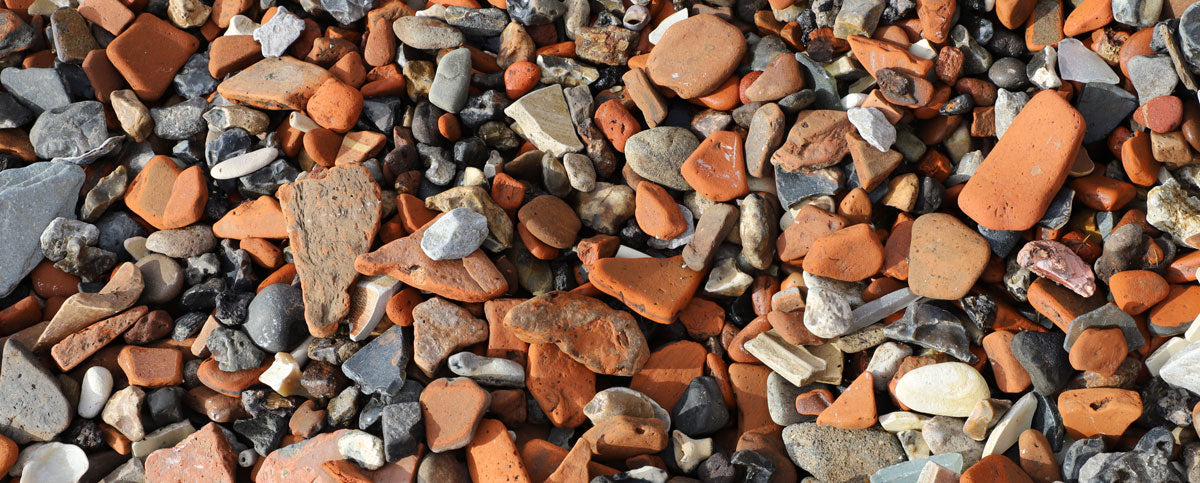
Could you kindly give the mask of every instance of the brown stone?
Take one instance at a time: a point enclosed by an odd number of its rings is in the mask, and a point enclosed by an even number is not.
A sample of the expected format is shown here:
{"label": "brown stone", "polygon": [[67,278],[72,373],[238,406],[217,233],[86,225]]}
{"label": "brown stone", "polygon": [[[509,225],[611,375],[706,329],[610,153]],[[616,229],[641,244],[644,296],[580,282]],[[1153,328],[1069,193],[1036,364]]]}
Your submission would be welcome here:
{"label": "brown stone", "polygon": [[466,447],[471,441],[490,401],[489,393],[472,380],[464,377],[437,379],[429,383],[420,394],[420,404],[424,421],[426,442],[430,451],[443,452]]}
{"label": "brown stone", "polygon": [[861,223],[831,233],[815,240],[804,260],[803,267],[806,272],[843,281],[860,281],[877,273],[882,265],[884,256],[883,247],[876,233],[868,224]]}
{"label": "brown stone", "polygon": [[1019,462],[1022,469],[1032,478],[1035,483],[1051,483],[1062,480],[1062,474],[1050,443],[1043,433],[1035,429],[1026,429],[1019,437],[1018,443],[1019,449]]}
{"label": "brown stone", "polygon": [[453,353],[473,344],[486,341],[488,337],[488,327],[485,321],[474,317],[465,309],[438,297],[433,297],[415,306],[412,312],[414,320],[413,328],[414,346],[413,361],[428,377],[432,377],[442,362]]}
{"label": "brown stone", "polygon": [[380,189],[367,169],[359,165],[346,165],[336,167],[280,187],[278,194],[287,225],[291,250],[303,291],[305,319],[313,337],[328,337],[335,333],[339,323],[349,313],[350,303],[348,289],[358,275],[355,270],[356,257],[368,253],[379,226],[381,209]]}
{"label": "brown stone", "polygon": [[572,359],[552,344],[531,344],[529,349],[526,385],[529,392],[552,424],[558,427],[571,428],[580,426],[587,420],[582,409],[596,394],[595,375],[583,365]]}
{"label": "brown stone", "polygon": [[599,290],[620,300],[632,310],[656,322],[669,324],[686,305],[704,280],[704,273],[693,271],[687,267],[681,256],[667,258],[605,258],[597,261],[591,268],[589,275],[591,283]]}
{"label": "brown stone", "polygon": [[719,17],[709,14],[701,14],[680,21],[665,33],[651,52],[645,68],[654,84],[671,89],[682,98],[694,98],[713,92],[732,74],[741,61],[747,50],[745,39],[740,30]]}
{"label": "brown stone", "polygon": [[70,334],[51,348],[51,354],[59,368],[63,371],[69,371],[118,337],[148,312],[147,306],[139,306],[120,314],[98,322],[78,332]]}
{"label": "brown stone", "polygon": [[638,373],[634,375],[629,387],[646,395],[663,407],[674,407],[692,380],[704,374],[705,360],[707,352],[702,345],[691,341],[676,341],[654,351]]}
{"label": "brown stone", "polygon": [[984,271],[991,253],[991,249],[986,239],[951,215],[942,213],[933,213],[920,216],[913,222],[908,257],[908,280],[910,288],[916,295],[945,300],[957,300],[965,295]]}
{"label": "brown stone", "polygon": [[771,163],[790,171],[824,168],[839,163],[849,151],[844,135],[854,129],[844,111],[826,110],[806,110],[799,114],[795,123],[789,131],[783,144],[771,157]]}
{"label": "brown stone", "polygon": [[480,424],[466,450],[467,467],[472,481],[502,481],[518,483],[529,483],[531,480],[514,442],[503,423],[493,419],[484,419]]}
{"label": "brown stone", "polygon": [[220,95],[230,101],[256,108],[272,110],[303,110],[308,101],[322,84],[333,76],[329,72],[319,66],[285,56],[281,57],[264,59],[228,78],[219,84],[217,90]]}
{"label": "brown stone", "polygon": [[149,13],[143,13],[106,47],[108,58],[142,100],[146,102],[158,100],[172,83],[175,75],[199,46],[199,41],[188,33]]}
{"label": "brown stone", "polygon": [[181,384],[183,379],[183,364],[182,353],[178,350],[170,348],[153,348],[134,346],[124,346],[120,351],[118,357],[118,363],[130,384],[143,387],[163,387]]}
{"label": "brown stone", "polygon": [[325,476],[320,465],[326,461],[342,460],[344,458],[338,448],[338,440],[351,431],[347,429],[321,434],[296,444],[285,447],[270,453],[260,461],[255,482],[260,483],[288,483],[300,481],[323,481]]}
{"label": "brown stone", "polygon": [[1123,435],[1128,426],[1141,416],[1143,408],[1141,398],[1137,392],[1114,388],[1089,388],[1064,391],[1058,396],[1058,405],[1064,427],[1072,438],[1079,439],[1099,435],[1118,437]]}
{"label": "brown stone", "polygon": [[542,195],[531,200],[519,209],[518,218],[533,235],[546,244],[559,249],[571,248],[575,243],[575,238],[582,226],[581,222],[570,205],[559,198],[552,195]]}
{"label": "brown stone", "polygon": [[[174,483],[185,483],[199,481],[232,483],[236,481],[237,456],[221,428],[216,423],[209,423],[172,448],[155,451],[148,456],[145,462],[145,474],[147,481]],[[260,477],[259,482],[268,481]]]}
{"label": "brown stone", "polygon": [[872,373],[864,370],[835,401],[820,413],[816,421],[818,425],[838,427],[844,429],[865,429],[875,425],[877,417]]}
{"label": "brown stone", "polygon": [[584,433],[580,438],[592,443],[596,456],[607,459],[622,459],[644,454],[654,454],[666,448],[668,443],[668,435],[662,421],[656,418],[641,418],[623,415],[616,415],[600,422]]}
{"label": "brown stone", "polygon": [[999,390],[1006,393],[1019,393],[1025,391],[1032,383],[1027,371],[1013,355],[1011,349],[1014,333],[1003,330],[997,330],[985,336],[982,340],[982,346],[986,354]]}
{"label": "brown stone", "polygon": [[634,376],[650,357],[646,341],[634,318],[624,311],[615,310],[595,298],[568,292],[554,291],[526,301],[509,309],[503,323],[520,339],[529,343],[553,344],[573,359],[583,364],[596,373],[623,376]]}
{"label": "brown stone", "polygon": [[152,158],[128,186],[124,200],[129,209],[156,228],[165,230],[185,227],[199,220],[203,215],[203,210],[208,198],[205,174],[197,165],[182,171],[169,157],[159,155]]}

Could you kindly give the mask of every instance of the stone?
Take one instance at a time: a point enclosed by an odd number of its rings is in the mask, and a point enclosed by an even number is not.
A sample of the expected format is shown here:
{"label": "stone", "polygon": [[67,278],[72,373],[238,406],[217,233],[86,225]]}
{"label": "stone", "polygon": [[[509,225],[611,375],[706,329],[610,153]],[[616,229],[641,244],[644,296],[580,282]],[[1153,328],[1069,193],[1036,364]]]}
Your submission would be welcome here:
{"label": "stone", "polygon": [[330,336],[337,330],[338,323],[349,313],[350,302],[348,290],[357,275],[354,269],[356,257],[368,252],[379,225],[381,206],[379,187],[362,166],[345,165],[326,170],[324,177],[311,177],[280,187],[280,203],[286,221],[293,258],[303,291],[305,317],[310,333],[316,336]]}
{"label": "stone", "polygon": [[1026,244],[1017,255],[1017,261],[1022,267],[1065,286],[1081,296],[1089,297],[1095,292],[1095,278],[1090,268],[1077,254],[1061,243],[1049,240],[1036,240]]}
{"label": "stone", "polygon": [[1057,44],[1058,54],[1059,72],[1063,80],[1074,81],[1085,83],[1096,82],[1115,84],[1119,82],[1119,78],[1105,62],[1094,52],[1086,47],[1078,40],[1071,38],[1067,38]]}
{"label": "stone", "polygon": [[661,323],[668,323],[674,320],[677,314],[684,309],[703,280],[702,274],[694,272],[687,268],[681,256],[667,258],[602,258],[591,266],[590,279],[597,289],[622,301],[628,307],[643,316]]}
{"label": "stone", "polygon": [[[958,205],[967,215],[986,228],[997,230],[1026,230],[1039,221],[1064,182],[1078,151],[1084,132],[1084,119],[1068,104],[1060,98],[1046,93],[1038,93],[1013,121],[1013,136],[1004,136],[964,187],[958,199]],[[1026,194],[1019,201],[1003,195],[1016,189]],[[1024,154],[1032,151],[1044,154],[1033,159]]]}
{"label": "stone", "polygon": [[1044,395],[1050,395],[1058,392],[1067,382],[1073,371],[1068,360],[1068,354],[1062,349],[1064,338],[1062,333],[1023,331],[1014,336],[1012,342],[1012,351],[1013,355],[1030,376],[1035,391]]}
{"label": "stone", "polygon": [[562,292],[551,292],[526,301],[510,309],[504,317],[504,324],[525,342],[554,344],[570,357],[598,373],[628,376],[635,375],[649,357],[649,351],[645,339],[633,318],[625,312],[612,309],[594,298]]}
{"label": "stone", "polygon": [[145,287],[140,295],[139,302],[145,304],[165,304],[175,299],[183,289],[184,273],[179,264],[169,257],[159,254],[150,254],[138,260],[136,265],[141,272]]}
{"label": "stone", "polygon": [[20,479],[32,481],[78,481],[87,471],[89,464],[88,457],[78,445],[52,442],[26,449],[33,454],[26,455],[22,454],[23,461],[20,470]]}
{"label": "stone", "polygon": [[283,6],[279,6],[269,20],[253,31],[253,39],[260,44],[262,56],[266,58],[280,57],[301,35],[305,28],[304,21],[289,11]]}
{"label": "stone", "polygon": [[553,85],[528,93],[504,109],[504,113],[515,120],[523,135],[540,150],[558,157],[570,152],[580,152],[584,147],[577,135],[567,106],[561,85]]}
{"label": "stone", "polygon": [[1079,95],[1076,105],[1079,112],[1084,118],[1087,127],[1083,140],[1085,144],[1090,143],[1103,139],[1111,133],[1115,127],[1124,121],[1138,106],[1137,97],[1125,90],[1110,84],[1094,82],[1085,84]]}
{"label": "stone", "polygon": [[857,478],[866,478],[880,469],[904,461],[905,456],[899,442],[890,433],[877,429],[850,430],[820,426],[814,423],[802,423],[789,426],[783,430],[783,442],[792,461],[805,471],[824,481],[847,481]]}
{"label": "stone", "polygon": [[630,137],[626,143],[625,150],[628,164],[639,176],[668,188],[678,190],[687,190],[692,188],[681,172],[682,167],[692,153],[699,147],[700,143],[691,132],[683,128],[662,126],[641,131]]}
{"label": "stone", "polygon": [[262,289],[249,304],[247,317],[244,325],[248,334],[257,346],[269,352],[282,352],[293,348],[302,338],[304,333],[296,330],[303,319],[303,306],[301,289],[292,285],[284,284],[273,284]]}
{"label": "stone", "polygon": [[800,113],[795,123],[789,131],[784,143],[771,157],[771,163],[778,167],[792,172],[799,171],[811,172],[811,170],[829,167],[839,162],[849,151],[845,136],[853,127],[845,112],[830,110],[808,110]]}
{"label": "stone", "polygon": [[280,153],[276,148],[267,147],[233,156],[211,167],[210,176],[214,179],[222,180],[227,179],[234,179],[249,175],[265,167],[278,158]]}
{"label": "stone", "polygon": [[448,368],[456,375],[470,378],[481,384],[502,387],[524,387],[524,368],[518,363],[504,358],[479,356],[469,352],[459,352],[449,357],[447,361]]}
{"label": "stone", "polygon": [[208,199],[208,193],[203,172],[199,166],[194,166],[181,170],[172,159],[166,156],[154,156],[143,167],[127,188],[124,201],[127,207],[154,227],[161,230],[181,228],[196,222],[203,216],[203,211]]}
{"label": "stone", "polygon": [[465,48],[460,48],[452,51],[442,56],[438,64],[434,79],[429,91],[429,101],[436,106],[450,113],[458,113],[466,106],[471,69],[471,52]]}
{"label": "stone", "polygon": [[219,482],[235,482],[237,456],[221,427],[214,423],[209,423],[197,431],[189,435],[172,448],[155,451],[148,456],[145,462],[146,478],[151,481],[186,481],[191,478],[203,478],[208,481]]}
{"label": "stone", "polygon": [[413,317],[414,350],[413,361],[427,376],[432,377],[442,361],[452,353],[473,344],[487,340],[488,327],[486,322],[473,316],[464,309],[439,297],[434,297],[414,306],[412,311]]}
{"label": "stone", "polygon": [[719,385],[714,378],[707,376],[701,376],[692,380],[672,410],[677,430],[691,437],[696,437],[711,434],[724,427],[729,420],[729,411],[725,404]]}
{"label": "stone", "polygon": [[337,443],[338,451],[342,456],[369,471],[377,470],[384,465],[385,459],[382,439],[364,431],[352,430],[340,438]]}
{"label": "stone", "polygon": [[[176,74],[198,48],[199,42],[196,38],[152,14],[142,13],[119,35],[106,48],[106,52],[113,65],[121,74],[142,101],[150,102],[158,100],[165,92]],[[154,45],[160,48],[146,50],[145,45]]]}
{"label": "stone", "polygon": [[421,392],[420,405],[425,423],[426,440],[430,451],[443,452],[464,447],[470,443],[490,400],[489,394],[470,379],[466,378],[436,379]]}
{"label": "stone", "polygon": [[390,242],[374,252],[363,254],[356,259],[355,266],[359,273],[366,275],[376,275],[385,273],[408,285],[454,300],[469,302],[482,302],[493,298],[508,290],[507,282],[484,253],[478,251],[460,260],[435,261],[426,256],[419,246],[428,224],[409,236]]}
{"label": "stone", "polygon": [[666,30],[656,45],[657,49],[652,50],[646,68],[650,78],[655,84],[669,88],[685,99],[698,97],[714,91],[731,75],[746,53],[746,43],[741,31],[715,15],[701,14],[679,21]]}
{"label": "stone", "polygon": [[446,212],[458,207],[466,207],[482,215],[487,218],[490,233],[483,246],[488,250],[497,251],[509,247],[513,236],[513,225],[507,214],[490,196],[486,190],[479,186],[458,186],[429,197],[425,201],[425,206],[431,209]]}
{"label": "stone", "polygon": [[417,454],[425,438],[423,417],[420,402],[397,402],[384,407],[381,419],[385,459],[389,461],[396,461],[409,456]]}
{"label": "stone", "polygon": [[525,228],[539,240],[555,248],[564,249],[573,246],[581,224],[569,205],[560,198],[550,195],[543,195],[535,198],[523,205],[517,213],[518,218]]}
{"label": "stone", "polygon": [[68,336],[100,320],[118,313],[132,306],[138,298],[143,288],[141,273],[133,264],[128,262],[119,266],[107,284],[98,293],[77,293],[67,298],[45,328],[34,344],[34,350],[38,351],[56,344]]}
{"label": "stone", "polygon": [[1143,413],[1143,405],[1139,394],[1133,391],[1114,388],[1089,388],[1064,391],[1058,396],[1058,405],[1064,425],[1071,438],[1080,439],[1098,435],[1109,436],[1116,436],[1124,433],[1128,426]]}
{"label": "stone", "polygon": [[1113,2],[1112,11],[1113,19],[1120,23],[1136,27],[1153,27],[1159,20],[1163,5],[1163,1],[1159,0],[1117,0]]}
{"label": "stone", "polygon": [[227,372],[234,372],[261,367],[266,354],[257,347],[245,332],[225,327],[216,327],[209,335],[205,346],[212,352],[214,358],[219,364],[220,370]]}
{"label": "stone", "polygon": [[194,225],[186,228],[160,230],[150,234],[146,241],[146,247],[148,251],[159,253],[172,258],[189,258],[201,255],[212,250],[216,247],[216,240],[210,227],[205,225]]}
{"label": "stone", "polygon": [[1146,221],[1153,226],[1170,234],[1174,240],[1187,246],[1194,247],[1200,246],[1200,225],[1197,221],[1196,215],[1200,212],[1200,200],[1189,194],[1186,190],[1182,189],[1177,181],[1172,178],[1159,185],[1151,188],[1147,197]]}
{"label": "stone", "polygon": [[870,107],[865,108],[855,108],[847,110],[847,118],[857,131],[860,136],[880,152],[887,152],[896,141],[896,129],[880,110]]}
{"label": "stone", "polygon": [[467,208],[460,207],[449,211],[439,217],[430,225],[421,241],[421,249],[431,260],[455,260],[465,258],[477,250],[482,245],[488,234],[487,218]]}
{"label": "stone", "polygon": [[960,455],[963,460],[963,467],[971,467],[980,460],[984,444],[973,439],[964,432],[962,419],[940,416],[935,416],[928,421],[921,430],[921,434],[930,451],[934,454],[944,454],[951,453]]}
{"label": "stone", "polygon": [[1128,64],[1129,76],[1139,97],[1139,104],[1143,104],[1157,97],[1169,95],[1174,91],[1178,81],[1171,58],[1166,55],[1138,55],[1129,59]]}
{"label": "stone", "polygon": [[358,383],[364,393],[371,394],[395,394],[404,386],[406,365],[412,357],[412,351],[400,326],[393,326],[357,351],[342,364],[342,370],[348,378]]}
{"label": "stone", "polygon": [[996,454],[1002,454],[1014,445],[1031,426],[1038,405],[1038,401],[1034,393],[1027,393],[1014,403],[995,424],[983,448],[983,456],[988,456]]}
{"label": "stone", "polygon": [[0,434],[20,444],[36,441],[48,441],[66,429],[71,419],[71,405],[53,376],[18,342],[10,338],[5,344],[0,366],[0,382],[6,388],[11,388],[0,401]]}
{"label": "stone", "polygon": [[1192,391],[1200,388],[1200,380],[1197,380],[1194,374],[1194,369],[1197,363],[1200,352],[1200,345],[1188,344],[1180,350],[1174,353],[1158,371],[1159,377],[1169,384]]}
{"label": "stone", "polygon": [[[31,68],[23,69],[15,67],[8,67],[0,71],[0,85],[26,108],[30,111],[30,115],[39,115],[45,111],[65,107],[71,103],[71,99],[61,78],[54,68]],[[31,29],[29,29],[31,42],[33,38]]]}
{"label": "stone", "polygon": [[103,113],[103,105],[95,101],[83,101],[49,109],[41,113],[29,132],[29,138],[39,158],[48,158],[79,156],[102,145],[108,136]]}
{"label": "stone", "polygon": [[990,396],[987,384],[978,371],[968,365],[957,362],[946,362],[919,367],[904,373],[893,391],[897,400],[908,407],[921,412],[943,416],[967,417],[979,401]]}
{"label": "stone", "polygon": [[277,58],[267,58],[259,61],[222,81],[217,88],[217,93],[229,101],[255,108],[270,110],[304,110],[308,101],[322,84],[334,76],[319,66],[284,56]]}
{"label": "stone", "polygon": [[110,395],[113,387],[113,378],[111,372],[103,366],[91,366],[84,374],[80,387],[80,392],[77,413],[80,417],[91,419],[99,415]]}
{"label": "stone", "polygon": [[990,251],[985,239],[952,216],[944,214],[929,214],[918,217],[912,226],[912,235],[908,256],[910,289],[918,295],[945,300],[954,300],[964,296],[984,270]]}

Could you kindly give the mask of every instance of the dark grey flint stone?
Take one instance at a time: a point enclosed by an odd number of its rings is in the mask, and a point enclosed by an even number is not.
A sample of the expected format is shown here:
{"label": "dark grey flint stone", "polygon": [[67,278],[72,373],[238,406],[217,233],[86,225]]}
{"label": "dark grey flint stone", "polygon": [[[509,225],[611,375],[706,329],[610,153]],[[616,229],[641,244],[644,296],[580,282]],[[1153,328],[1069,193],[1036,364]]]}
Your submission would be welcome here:
{"label": "dark grey flint stone", "polygon": [[1065,337],[1061,332],[1052,333],[1048,332],[1022,331],[1015,335],[1011,344],[1013,355],[1030,376],[1035,391],[1044,395],[1053,395],[1064,387],[1073,373],[1073,369],[1069,363],[1067,352],[1062,349]]}
{"label": "dark grey flint stone", "polygon": [[416,454],[420,445],[424,440],[424,428],[422,418],[422,411],[418,402],[401,402],[384,407],[382,418],[382,434],[386,461],[393,462],[408,456]]}
{"label": "dark grey flint stone", "polygon": [[292,285],[280,283],[268,286],[256,295],[250,304],[245,327],[251,339],[261,348],[270,352],[287,351],[302,339],[305,331],[298,331],[297,328],[304,325],[304,307],[300,289]]}
{"label": "dark grey flint stone", "polygon": [[38,157],[46,159],[61,157],[80,156],[102,145],[108,137],[107,129],[102,103],[95,101],[83,101],[44,111],[30,129],[29,138]]}
{"label": "dark grey flint stone", "polygon": [[218,361],[220,370],[227,372],[233,372],[260,367],[265,357],[265,353],[257,347],[246,333],[235,329],[224,327],[216,327],[209,337],[206,346],[213,354],[214,358]]}
{"label": "dark grey flint stone", "polygon": [[804,53],[798,53],[796,58],[808,73],[808,78],[812,81],[811,88],[815,93],[815,108],[821,109],[844,110],[837,88],[837,82],[822,66],[811,59]]}
{"label": "dark grey flint stone", "polygon": [[537,26],[551,23],[564,15],[567,9],[565,4],[558,0],[515,0],[507,3],[507,11],[514,21],[525,26]]}
{"label": "dark grey flint stone", "polygon": [[676,429],[691,437],[697,437],[713,433],[725,425],[729,419],[729,412],[726,406],[720,389],[715,379],[708,376],[702,376],[692,379],[672,411],[672,418],[675,423]]}
{"label": "dark grey flint stone", "polygon": [[1114,305],[1106,304],[1098,308],[1077,317],[1070,322],[1063,346],[1063,349],[1069,352],[1075,341],[1084,330],[1091,328],[1104,328],[1115,327],[1121,329],[1130,351],[1135,351],[1145,345],[1145,340],[1138,328],[1136,323],[1131,316]]}
{"label": "dark grey flint stone", "polygon": [[781,205],[786,209],[806,198],[818,195],[832,195],[843,185],[844,177],[842,171],[835,168],[818,169],[810,173],[790,172],[778,166],[775,166],[775,178],[778,197]]}
{"label": "dark grey flint stone", "polygon": [[498,8],[470,8],[458,6],[447,6],[445,14],[445,22],[457,28],[467,35],[474,36],[498,36],[508,24],[509,19],[506,11]]}
{"label": "dark grey flint stone", "polygon": [[33,441],[49,441],[68,427],[74,412],[72,406],[63,393],[55,376],[18,342],[10,338],[6,341],[0,366],[0,415],[0,433],[21,445]]}
{"label": "dark grey flint stone", "polygon": [[411,343],[407,342],[401,326],[394,326],[360,349],[342,365],[342,371],[346,376],[360,385],[362,393],[371,394],[393,394],[400,390],[405,381],[405,369],[411,358]]}
{"label": "dark grey flint stone", "polygon": [[175,76],[173,82],[176,91],[182,96],[189,99],[206,95],[213,92],[218,85],[218,81],[211,76],[208,69],[209,55],[203,52],[192,55],[185,64]]}
{"label": "dark grey flint stone", "polygon": [[6,129],[20,127],[34,120],[34,113],[23,105],[11,94],[4,92],[0,92],[0,129]]}
{"label": "dark grey flint stone", "polygon": [[6,215],[0,217],[0,274],[0,297],[7,296],[13,289],[36,265],[43,257],[40,247],[39,237],[52,220],[58,217],[75,218],[74,207],[85,176],[82,167],[69,163],[38,162],[22,168],[7,169],[0,172],[0,212]]}
{"label": "dark grey flint stone", "polygon": [[65,85],[56,70],[52,68],[39,68],[21,69],[13,67],[0,70],[0,84],[3,88],[36,114],[40,114],[47,110],[68,105],[71,101]]}
{"label": "dark grey flint stone", "polygon": [[1083,117],[1086,123],[1086,127],[1083,143],[1086,144],[1101,140],[1107,137],[1117,125],[1124,121],[1133,110],[1137,108],[1137,99],[1135,95],[1115,85],[1094,82],[1085,84],[1076,103],[1076,108]]}
{"label": "dark grey flint stone", "polygon": [[251,443],[256,453],[264,457],[279,446],[282,438],[288,429],[288,418],[268,413],[264,413],[255,418],[238,420],[233,423],[233,430],[242,436]]}

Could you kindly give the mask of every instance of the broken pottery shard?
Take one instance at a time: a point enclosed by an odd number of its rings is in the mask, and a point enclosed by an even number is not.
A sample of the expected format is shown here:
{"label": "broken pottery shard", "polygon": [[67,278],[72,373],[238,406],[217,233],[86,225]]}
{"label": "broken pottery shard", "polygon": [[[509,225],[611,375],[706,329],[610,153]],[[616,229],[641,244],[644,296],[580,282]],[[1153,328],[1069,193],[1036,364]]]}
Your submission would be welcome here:
{"label": "broken pottery shard", "polygon": [[594,298],[567,292],[555,291],[528,300],[510,309],[505,316],[504,323],[519,338],[530,343],[553,343],[567,355],[597,373],[633,377],[649,358],[648,344],[634,318],[626,312],[614,309]]}
{"label": "broken pottery shard", "polygon": [[0,433],[19,444],[23,444],[33,441],[48,441],[67,428],[71,418],[71,404],[64,395],[54,375],[42,366],[34,356],[16,341],[10,338],[6,341],[0,365],[0,387],[5,388],[0,396]]}
{"label": "broken pottery shard", "polygon": [[336,332],[338,323],[349,313],[350,301],[348,290],[357,276],[354,264],[356,257],[369,251],[379,225],[381,210],[381,194],[368,169],[356,164],[346,164],[279,188],[279,197],[287,226],[290,245],[304,295],[305,317],[310,333],[315,337],[328,337]]}
{"label": "broken pottery shard", "polygon": [[273,110],[290,110],[303,111],[308,101],[324,81],[333,77],[329,72],[319,66],[285,56],[264,59],[226,79],[217,87],[217,92],[227,100],[252,107]]}
{"label": "broken pottery shard", "polygon": [[133,305],[141,294],[144,284],[141,271],[132,263],[126,262],[117,268],[106,285],[98,293],[78,293],[71,296],[65,301],[34,344],[34,351],[40,351],[59,342],[68,336],[102,319],[118,313]]}
{"label": "broken pottery shard", "polygon": [[376,275],[384,273],[420,290],[424,290],[449,299],[464,302],[483,302],[498,296],[508,290],[508,283],[485,253],[478,249],[466,258],[436,261],[429,258],[420,247],[425,232],[432,224],[427,224],[411,235],[391,242],[372,252],[360,255],[355,261],[355,270],[365,275]]}
{"label": "broken pottery shard", "polygon": [[1095,278],[1090,266],[1068,247],[1060,242],[1049,240],[1037,240],[1027,243],[1017,255],[1017,261],[1022,267],[1065,286],[1081,296],[1086,297],[1092,296],[1096,289]]}
{"label": "broken pottery shard", "polygon": [[840,162],[845,155],[849,153],[849,148],[844,136],[849,132],[853,132],[854,128],[848,119],[846,112],[833,110],[809,110],[799,114],[795,123],[789,131],[783,144],[771,157],[771,163],[790,171],[810,170],[829,167]]}
{"label": "broken pottery shard", "polygon": [[584,147],[578,137],[567,106],[561,85],[556,84],[527,94],[504,109],[504,113],[515,120],[524,136],[540,150],[561,158],[565,153],[582,151]]}

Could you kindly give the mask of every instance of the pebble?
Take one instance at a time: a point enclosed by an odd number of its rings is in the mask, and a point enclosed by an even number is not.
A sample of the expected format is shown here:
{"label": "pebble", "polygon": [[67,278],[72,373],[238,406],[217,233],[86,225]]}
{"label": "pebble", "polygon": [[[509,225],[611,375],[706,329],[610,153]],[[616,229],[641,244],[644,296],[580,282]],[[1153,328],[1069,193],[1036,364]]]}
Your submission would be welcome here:
{"label": "pebble", "polygon": [[253,30],[253,38],[261,47],[261,53],[264,58],[280,57],[303,33],[305,26],[303,20],[290,12],[286,7],[279,6],[270,20]]}
{"label": "pebble", "polygon": [[457,375],[470,378],[479,383],[490,386],[507,387],[524,387],[524,368],[515,362],[506,359],[480,356],[467,352],[460,352],[449,357],[447,361],[449,369]]}
{"label": "pebble", "polygon": [[783,432],[783,441],[791,460],[801,468],[823,481],[846,481],[856,478],[865,478],[882,468],[901,462],[906,458],[897,440],[889,433],[876,429],[851,430],[819,426],[815,423],[801,423],[787,426]]}
{"label": "pebble", "polygon": [[1086,47],[1079,40],[1068,38],[1058,43],[1058,52],[1059,72],[1063,80],[1086,83],[1097,82],[1109,84],[1115,84],[1119,83],[1119,78],[1105,62],[1097,54]]}
{"label": "pebble", "polygon": [[664,32],[647,62],[647,72],[654,83],[671,89],[684,98],[694,98],[712,92],[729,76],[745,54],[747,49],[745,40],[740,31],[715,15],[703,14],[678,21]]}
{"label": "pebble", "polygon": [[113,378],[109,370],[102,366],[92,366],[85,372],[81,385],[77,412],[80,417],[91,419],[99,415],[110,395],[113,387]]}
{"label": "pebble", "polygon": [[895,396],[902,404],[921,412],[943,416],[964,417],[968,416],[977,402],[987,397],[990,393],[982,376],[973,367],[957,362],[946,362],[916,368],[903,374],[893,390]]}
{"label": "pebble", "polygon": [[87,471],[89,464],[88,456],[79,446],[54,442],[39,445],[33,454],[25,457],[20,473],[21,479],[33,481],[78,481]]}
{"label": "pebble", "polygon": [[1071,372],[1067,353],[1062,349],[1064,337],[1061,333],[1055,333],[1024,331],[1014,335],[1012,342],[1012,351],[1013,355],[1030,376],[1035,391],[1044,395],[1048,395],[1056,393],[1066,384]]}
{"label": "pebble", "polygon": [[516,121],[521,130],[538,149],[558,157],[570,152],[577,152],[583,149],[583,145],[580,141],[573,126],[561,85],[553,85],[530,92],[504,109],[504,113]]}
{"label": "pebble", "polygon": [[866,108],[854,108],[847,111],[848,120],[854,125],[859,135],[876,149],[882,152],[887,152],[896,141],[896,129],[880,110],[870,107]]}
{"label": "pebble", "polygon": [[449,211],[436,219],[425,232],[425,236],[421,240],[421,249],[431,260],[455,260],[465,258],[477,250],[483,243],[488,234],[487,219],[469,208],[461,207]]}
{"label": "pebble", "polygon": [[[71,104],[71,99],[59,75],[53,68],[26,68],[8,67],[0,71],[0,85],[15,98],[35,115],[39,115],[46,111],[65,107]],[[30,41],[32,41],[32,29],[30,29]]]}

